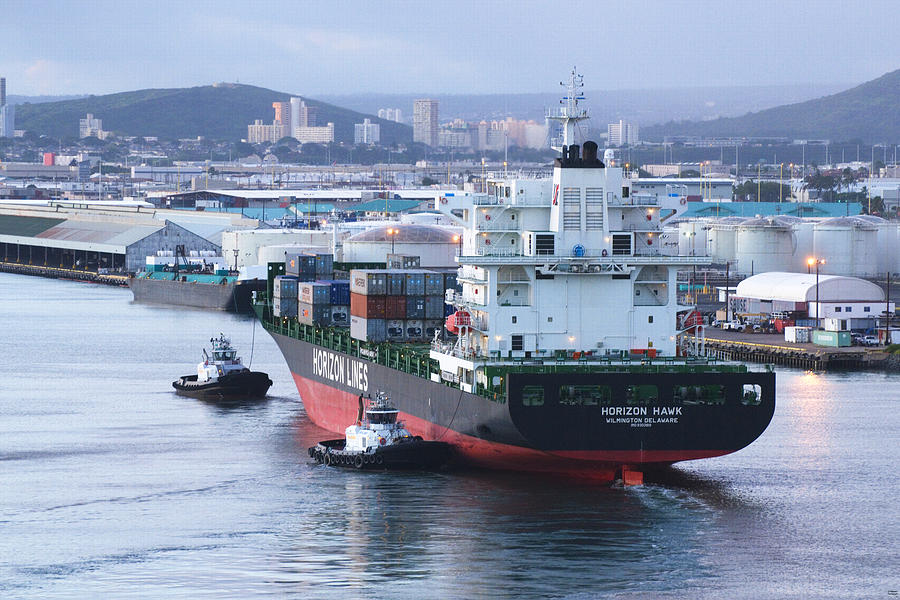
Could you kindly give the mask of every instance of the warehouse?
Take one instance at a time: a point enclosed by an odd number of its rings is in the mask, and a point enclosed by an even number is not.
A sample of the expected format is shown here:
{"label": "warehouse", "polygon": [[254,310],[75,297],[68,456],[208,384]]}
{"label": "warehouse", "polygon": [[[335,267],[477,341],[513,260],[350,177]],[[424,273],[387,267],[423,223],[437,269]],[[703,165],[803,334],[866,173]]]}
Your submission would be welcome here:
{"label": "warehouse", "polygon": [[894,302],[887,303],[884,290],[876,284],[859,278],[835,275],[780,272],[767,272],[752,276],[740,282],[730,303],[733,314],[766,317],[778,312],[803,312],[813,319],[840,319],[846,321],[844,329],[868,329],[875,326],[876,317],[886,310],[894,312]]}

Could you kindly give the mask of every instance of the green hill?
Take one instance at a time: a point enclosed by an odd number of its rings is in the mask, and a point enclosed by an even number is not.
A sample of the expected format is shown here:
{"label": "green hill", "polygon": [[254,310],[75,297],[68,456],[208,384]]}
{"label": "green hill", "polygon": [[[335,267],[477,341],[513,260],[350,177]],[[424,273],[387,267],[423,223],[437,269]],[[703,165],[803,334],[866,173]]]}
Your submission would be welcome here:
{"label": "green hill", "polygon": [[[16,106],[16,127],[55,137],[78,137],[79,120],[89,112],[103,121],[103,128],[120,135],[153,136],[170,139],[204,136],[212,139],[235,140],[247,137],[247,125],[258,119],[271,124],[274,114],[272,103],[276,101],[288,101],[292,95],[253,86],[237,84],[217,84],[217,85],[175,89],[150,89],[36,104],[25,103]],[[318,108],[318,124],[334,122],[336,141],[353,142],[354,123],[361,123],[364,116],[381,125],[381,139],[383,143],[408,142],[412,137],[411,127],[303,97],[307,103]]]}
{"label": "green hill", "polygon": [[835,142],[859,140],[865,143],[900,142],[900,69],[843,92],[800,103],[777,107],[733,118],[723,118],[702,122],[671,122],[664,125],[641,128],[642,137],[659,140],[668,135],[778,137],[782,136],[797,139],[829,139]]}

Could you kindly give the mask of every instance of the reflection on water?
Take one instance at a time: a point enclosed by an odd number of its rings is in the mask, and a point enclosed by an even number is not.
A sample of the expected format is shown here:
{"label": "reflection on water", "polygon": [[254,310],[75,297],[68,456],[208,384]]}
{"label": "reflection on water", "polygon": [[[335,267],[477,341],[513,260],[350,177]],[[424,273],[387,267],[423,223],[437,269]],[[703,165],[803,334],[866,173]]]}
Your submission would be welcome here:
{"label": "reflection on water", "polygon": [[[17,351],[8,355],[0,404],[0,595],[5,598],[166,597],[244,598],[259,595],[302,598],[491,597],[847,598],[880,596],[897,587],[898,487],[898,377],[873,374],[814,375],[780,370],[775,419],[757,443],[736,454],[647,473],[645,486],[625,489],[546,476],[470,471],[386,474],[329,468],[311,463],[305,448],[332,435],[309,423],[277,347],[251,320],[231,315],[132,305],[129,291],[0,274],[0,313]],[[274,383],[267,400],[213,404],[175,395],[170,381],[190,370],[205,339],[224,330],[246,357],[253,350],[253,369],[268,372]]]}

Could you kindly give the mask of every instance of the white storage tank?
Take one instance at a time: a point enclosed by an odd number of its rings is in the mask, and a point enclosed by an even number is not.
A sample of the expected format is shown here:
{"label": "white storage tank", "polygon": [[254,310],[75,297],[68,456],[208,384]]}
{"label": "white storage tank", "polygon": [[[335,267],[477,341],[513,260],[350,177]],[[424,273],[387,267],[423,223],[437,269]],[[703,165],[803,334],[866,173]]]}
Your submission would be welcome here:
{"label": "white storage tank", "polygon": [[839,217],[820,221],[814,229],[814,250],[813,255],[826,261],[820,270],[829,274],[859,277],[871,277],[878,274],[879,259],[878,252],[878,227],[868,220],[857,217]]}
{"label": "white storage tank", "polygon": [[798,272],[805,272],[807,268],[807,259],[814,255],[814,231],[818,220],[804,219],[794,225],[794,235],[796,248],[791,266],[791,270]]}
{"label": "white storage tank", "polygon": [[682,256],[701,256],[706,255],[708,246],[707,236],[710,224],[705,220],[691,220],[689,221],[683,221],[678,224],[678,254]]}
{"label": "white storage tank", "polygon": [[735,254],[737,259],[737,272],[751,274],[774,271],[783,271],[786,265],[791,265],[796,248],[793,232],[793,222],[798,219],[785,217],[770,217],[766,218],[748,219],[737,226]]}
{"label": "white storage tank", "polygon": [[714,263],[722,263],[736,260],[736,242],[737,226],[748,219],[741,217],[727,217],[710,222],[710,228],[707,235],[708,253]]}
{"label": "white storage tank", "polygon": [[455,257],[459,246],[457,235],[458,229],[431,225],[420,225],[396,223],[367,229],[346,239],[343,244],[343,256],[345,262],[386,262],[387,254],[397,254],[419,256],[421,267],[456,267]]}
{"label": "white storage tank", "polygon": [[897,273],[900,269],[900,223],[895,223],[885,220],[878,224],[877,243],[880,259],[879,268],[880,273]]}

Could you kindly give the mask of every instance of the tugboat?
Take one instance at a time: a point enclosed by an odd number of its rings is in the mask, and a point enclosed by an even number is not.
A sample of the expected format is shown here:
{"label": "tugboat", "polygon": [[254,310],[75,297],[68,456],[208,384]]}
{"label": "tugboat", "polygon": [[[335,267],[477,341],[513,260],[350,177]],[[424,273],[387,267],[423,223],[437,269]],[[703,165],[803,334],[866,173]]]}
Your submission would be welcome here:
{"label": "tugboat", "polygon": [[327,440],[309,448],[309,456],[321,464],[362,469],[439,468],[450,458],[451,444],[435,441],[425,441],[419,436],[412,436],[398,419],[399,412],[390,402],[386,395],[379,391],[374,399],[359,396],[357,422],[345,429],[345,439]]}
{"label": "tugboat", "polygon": [[181,394],[198,398],[209,399],[240,398],[263,398],[273,383],[266,373],[252,371],[244,366],[236,350],[231,345],[230,341],[221,332],[219,337],[210,339],[212,346],[212,356],[203,348],[204,360],[197,365],[197,375],[185,375],[173,382],[172,386]]}

